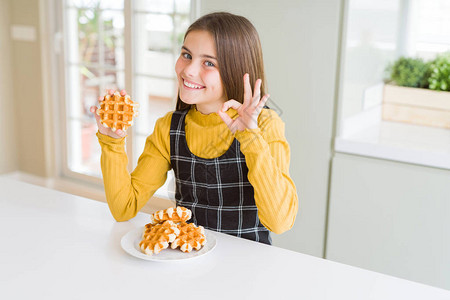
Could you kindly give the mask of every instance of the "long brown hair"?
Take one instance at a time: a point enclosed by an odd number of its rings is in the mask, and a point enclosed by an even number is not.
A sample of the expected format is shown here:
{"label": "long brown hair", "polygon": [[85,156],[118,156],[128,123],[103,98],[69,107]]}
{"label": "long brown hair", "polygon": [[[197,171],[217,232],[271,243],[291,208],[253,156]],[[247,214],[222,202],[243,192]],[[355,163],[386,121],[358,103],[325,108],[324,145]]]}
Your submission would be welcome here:
{"label": "long brown hair", "polygon": [[[266,86],[262,50],[260,40],[257,31],[250,21],[244,17],[224,12],[217,12],[203,16],[190,25],[183,39],[192,31],[206,31],[212,34],[214,40],[217,53],[218,66],[225,94],[227,99],[234,99],[239,102],[243,103],[244,93],[244,88],[243,77],[245,73],[249,73],[252,90],[257,79],[262,79],[261,91],[261,95],[265,95]],[[176,110],[184,110],[189,109],[192,105],[182,102],[178,94]]]}

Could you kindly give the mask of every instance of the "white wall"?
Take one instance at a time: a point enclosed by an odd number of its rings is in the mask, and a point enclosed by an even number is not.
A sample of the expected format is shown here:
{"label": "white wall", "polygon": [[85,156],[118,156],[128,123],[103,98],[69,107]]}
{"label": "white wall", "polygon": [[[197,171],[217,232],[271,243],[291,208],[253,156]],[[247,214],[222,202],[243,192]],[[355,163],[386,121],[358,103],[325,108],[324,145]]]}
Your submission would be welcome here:
{"label": "white wall", "polygon": [[18,167],[18,161],[16,139],[17,132],[16,129],[15,106],[15,101],[13,95],[13,86],[12,55],[12,51],[10,35],[10,19],[11,9],[10,0],[0,0],[0,89],[1,93],[0,102],[0,160],[0,173],[10,172],[16,170]]}
{"label": "white wall", "polygon": [[[0,102],[0,135],[2,139],[0,146],[0,173],[4,173],[19,170],[41,176],[46,176],[46,162],[44,142],[44,123],[42,86],[41,77],[42,73],[39,32],[39,1],[17,0],[0,0],[0,89],[1,93]],[[20,38],[12,39],[10,32],[13,25],[23,26],[36,31],[36,39],[32,41]]]}
{"label": "white wall", "polygon": [[25,26],[29,28],[34,28],[36,32],[36,40],[13,40],[11,44],[13,53],[13,74],[14,96],[16,107],[16,122],[18,133],[16,137],[18,147],[17,151],[19,159],[19,170],[40,176],[46,176],[46,168],[44,122],[43,88],[41,79],[42,73],[40,27],[39,2],[44,0],[11,0],[11,24]]}
{"label": "white wall", "polygon": [[279,236],[274,236],[274,245],[322,257],[324,240],[329,169],[331,153],[331,142],[333,129],[334,101],[341,1],[336,0],[270,1],[250,0],[246,1],[236,0],[203,0],[201,4],[201,14],[217,11],[226,11],[247,17],[255,26],[259,32],[263,48],[269,92],[274,101],[282,110],[281,116],[286,124],[286,135],[291,147],[291,175],[298,189],[300,205],[299,215],[292,230]]}

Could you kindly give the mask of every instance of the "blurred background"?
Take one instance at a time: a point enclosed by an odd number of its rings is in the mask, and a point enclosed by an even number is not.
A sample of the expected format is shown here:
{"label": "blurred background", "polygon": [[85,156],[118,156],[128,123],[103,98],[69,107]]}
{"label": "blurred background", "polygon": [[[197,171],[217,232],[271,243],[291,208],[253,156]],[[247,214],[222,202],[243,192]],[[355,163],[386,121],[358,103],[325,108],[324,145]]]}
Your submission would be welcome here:
{"label": "blurred background", "polygon": [[[286,124],[286,135],[291,147],[291,175],[299,192],[300,208],[293,230],[273,238],[276,246],[443,288],[450,289],[450,126],[450,105],[445,103],[437,108],[429,106],[432,96],[419,94],[420,104],[401,104],[411,110],[401,123],[384,117],[386,84],[401,85],[397,71],[410,79],[417,71],[417,64],[424,65],[420,79],[426,78],[426,87],[409,86],[421,92],[428,88],[450,103],[450,60],[447,56],[450,46],[450,0],[291,0],[270,1],[168,0],[0,0],[0,87],[2,91],[0,117],[0,174],[105,202],[100,169],[100,148],[97,141],[95,121],[89,109],[107,89],[125,89],[140,105],[140,114],[126,139],[130,172],[135,167],[147,136],[152,133],[155,121],[175,107],[176,93],[174,66],[187,28],[192,21],[204,14],[215,11],[227,11],[247,17],[257,27],[262,43],[269,91],[271,95],[269,106],[276,110]],[[171,205],[174,191],[172,174],[143,210],[149,212]],[[424,108],[428,120],[443,120],[440,124],[420,122]],[[402,57],[411,59],[402,65],[396,63]],[[449,89],[445,86],[448,77]]]}

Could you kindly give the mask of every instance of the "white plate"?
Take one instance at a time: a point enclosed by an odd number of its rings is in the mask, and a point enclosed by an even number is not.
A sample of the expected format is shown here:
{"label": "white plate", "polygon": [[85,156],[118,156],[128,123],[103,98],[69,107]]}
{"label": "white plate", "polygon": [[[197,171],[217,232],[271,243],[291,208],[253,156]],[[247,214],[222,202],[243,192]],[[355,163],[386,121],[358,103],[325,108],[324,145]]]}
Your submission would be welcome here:
{"label": "white plate", "polygon": [[201,256],[209,252],[215,248],[217,242],[214,234],[207,230],[205,230],[206,244],[198,251],[194,249],[189,253],[183,253],[179,248],[175,249],[168,248],[161,251],[159,254],[147,255],[141,252],[139,244],[142,239],[142,234],[145,227],[140,227],[134,229],[130,231],[122,237],[121,241],[121,245],[124,250],[131,255],[145,260],[158,261],[164,262],[169,261],[185,260]]}

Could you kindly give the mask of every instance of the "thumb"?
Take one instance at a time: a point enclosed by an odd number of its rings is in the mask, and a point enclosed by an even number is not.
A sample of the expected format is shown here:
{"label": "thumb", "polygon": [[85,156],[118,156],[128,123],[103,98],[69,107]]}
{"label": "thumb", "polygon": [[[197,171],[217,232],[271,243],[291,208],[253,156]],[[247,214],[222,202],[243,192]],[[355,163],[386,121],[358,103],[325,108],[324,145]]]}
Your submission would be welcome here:
{"label": "thumb", "polygon": [[102,134],[106,134],[105,130],[106,130],[101,122],[100,117],[97,113],[98,107],[94,106],[92,106],[91,105],[90,110],[94,115],[97,125],[98,129]]}
{"label": "thumb", "polygon": [[100,116],[97,113],[97,109],[99,108],[95,106],[91,106],[90,108],[90,112],[92,112],[93,113],[95,118],[97,122],[100,120]]}

